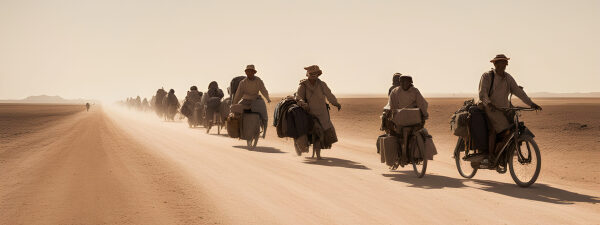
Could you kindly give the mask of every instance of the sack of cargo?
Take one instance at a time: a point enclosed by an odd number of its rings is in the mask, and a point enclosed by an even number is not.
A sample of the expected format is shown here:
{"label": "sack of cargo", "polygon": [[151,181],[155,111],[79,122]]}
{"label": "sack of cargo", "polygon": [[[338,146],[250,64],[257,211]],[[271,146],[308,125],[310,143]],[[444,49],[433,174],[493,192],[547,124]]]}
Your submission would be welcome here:
{"label": "sack of cargo", "polygon": [[450,127],[454,135],[467,138],[470,135],[469,128],[471,116],[470,109],[477,106],[474,100],[475,99],[465,100],[462,107],[460,108],[452,115],[450,123]]}
{"label": "sack of cargo", "polygon": [[469,136],[469,131],[468,127],[469,121],[468,122],[470,113],[466,111],[462,111],[454,114],[452,119],[454,122],[452,127],[453,131],[454,136],[467,137]]}
{"label": "sack of cargo", "polygon": [[221,101],[220,108],[219,112],[220,112],[222,118],[227,118],[230,112],[230,108],[231,100],[230,98],[226,98]]}
{"label": "sack of cargo", "polygon": [[419,108],[402,108],[394,111],[392,116],[392,120],[397,127],[414,126],[422,123],[422,114]]}
{"label": "sack of cargo", "polygon": [[427,129],[423,128],[418,132],[422,139],[424,150],[424,155],[425,159],[429,160],[433,160],[433,156],[437,154],[437,150],[434,144],[432,137],[428,132]]}
{"label": "sack of cargo", "polygon": [[242,116],[242,122],[240,138],[246,140],[250,140],[260,134],[260,126],[261,120],[259,114],[255,113],[244,113]]}
{"label": "sack of cargo", "polygon": [[234,78],[233,78],[230,83],[230,88],[231,94],[233,97],[237,91],[239,84],[242,80],[246,78],[246,76],[239,76]]}
{"label": "sack of cargo", "polygon": [[477,149],[484,151],[488,149],[488,143],[489,139],[488,132],[488,125],[485,111],[482,110],[476,107],[471,107],[469,110],[470,116],[469,123],[469,127],[470,137],[473,143],[472,148]]}
{"label": "sack of cargo", "polygon": [[377,138],[376,145],[377,149],[377,153],[380,154],[381,163],[385,163],[385,155],[381,146],[382,140],[382,138],[389,136],[386,134],[382,135],[381,135]]}
{"label": "sack of cargo", "polygon": [[230,111],[231,113],[242,114],[244,110],[245,106],[241,104],[233,104],[232,106],[231,104]]}
{"label": "sack of cargo", "polygon": [[227,117],[226,124],[228,135],[232,138],[239,138],[240,136],[240,120],[241,118],[232,113]]}
{"label": "sack of cargo", "polygon": [[190,117],[192,113],[191,104],[189,101],[185,101],[183,105],[180,110],[183,115],[187,117]]}
{"label": "sack of cargo", "polygon": [[399,141],[398,143],[398,138],[393,136],[388,136],[386,137],[382,137],[380,142],[380,146],[381,152],[384,157],[384,160],[387,166],[392,166],[397,162],[399,157],[398,152],[400,148]]}

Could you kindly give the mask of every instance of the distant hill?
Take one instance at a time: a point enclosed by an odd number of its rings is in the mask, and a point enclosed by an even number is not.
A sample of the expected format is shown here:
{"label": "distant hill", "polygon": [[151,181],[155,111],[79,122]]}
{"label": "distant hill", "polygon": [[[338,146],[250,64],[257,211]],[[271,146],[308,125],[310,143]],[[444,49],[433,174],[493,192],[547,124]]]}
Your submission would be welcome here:
{"label": "distant hill", "polygon": [[37,96],[30,96],[20,101],[26,102],[45,103],[45,102],[52,103],[56,103],[68,101],[59,96],[52,96],[45,95],[41,95]]}
{"label": "distant hill", "polygon": [[80,99],[65,99],[59,96],[37,95],[39,96],[30,96],[25,98],[21,100],[0,100],[0,103],[16,103],[37,104],[84,104],[88,102],[92,103],[97,101],[92,100]]}

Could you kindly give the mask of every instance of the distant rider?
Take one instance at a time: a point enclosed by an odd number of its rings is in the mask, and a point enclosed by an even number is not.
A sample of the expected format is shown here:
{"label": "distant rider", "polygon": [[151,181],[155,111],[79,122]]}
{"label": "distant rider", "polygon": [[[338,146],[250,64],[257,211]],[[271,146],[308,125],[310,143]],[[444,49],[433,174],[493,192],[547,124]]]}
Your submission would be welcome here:
{"label": "distant rider", "polygon": [[[268,103],[272,102],[269,97],[269,94],[263,82],[259,77],[255,76],[257,72],[254,65],[247,65],[245,72],[247,77],[242,80],[239,84],[236,91],[232,104],[240,104],[244,105],[249,108],[253,103],[256,100],[260,98],[259,92],[266,98]],[[266,133],[268,118],[266,108],[260,110],[264,112],[258,112],[260,115],[263,122],[263,138],[265,137]]]}

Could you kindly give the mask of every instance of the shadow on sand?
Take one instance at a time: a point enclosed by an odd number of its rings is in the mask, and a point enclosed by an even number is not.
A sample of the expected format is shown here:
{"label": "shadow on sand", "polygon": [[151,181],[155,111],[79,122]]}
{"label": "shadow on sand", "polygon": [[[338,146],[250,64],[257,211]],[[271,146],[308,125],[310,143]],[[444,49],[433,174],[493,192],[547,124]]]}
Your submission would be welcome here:
{"label": "shadow on sand", "polygon": [[324,157],[320,160],[316,160],[316,158],[314,158],[306,157],[304,163],[325,166],[336,167],[340,167],[356,169],[370,170],[369,168],[357,162],[356,162],[349,160],[342,159],[330,157]]}
{"label": "shadow on sand", "polygon": [[230,137],[226,134],[222,134],[224,133],[219,134],[209,133],[209,135],[213,136],[228,137]]}
{"label": "shadow on sand", "polygon": [[[521,188],[513,183],[504,183],[495,181],[474,179],[467,179],[455,178],[432,174],[427,174],[422,178],[416,178],[413,171],[389,171],[392,173],[386,174],[381,174],[385,177],[388,177],[395,181],[406,183],[412,187],[428,189],[457,188],[472,188],[504,195],[511,197],[551,203],[556,204],[573,204],[577,202],[593,203],[594,204],[600,203],[600,197],[581,194],[539,183],[534,184],[528,188]],[[482,187],[474,187],[466,185],[467,182],[473,182]]]}
{"label": "shadow on sand", "polygon": [[246,146],[232,146],[235,148],[245,149],[251,151],[266,153],[287,153],[285,152],[284,152],[279,149],[272,147],[262,146],[258,146],[252,149]]}

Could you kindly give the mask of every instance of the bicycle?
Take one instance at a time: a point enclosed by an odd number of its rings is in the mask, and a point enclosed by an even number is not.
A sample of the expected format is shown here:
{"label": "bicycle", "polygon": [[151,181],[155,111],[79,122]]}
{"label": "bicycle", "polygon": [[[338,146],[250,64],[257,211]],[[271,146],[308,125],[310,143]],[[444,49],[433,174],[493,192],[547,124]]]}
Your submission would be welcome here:
{"label": "bicycle", "polygon": [[[507,172],[507,166],[512,178],[517,185],[521,187],[529,187],[536,181],[540,173],[541,167],[541,157],[538,145],[534,139],[535,135],[518,119],[522,111],[536,111],[532,108],[518,107],[501,108],[501,109],[513,114],[514,122],[510,130],[511,132],[501,149],[486,162],[483,154],[475,150],[469,149],[467,144],[463,137],[459,137],[454,152],[454,156],[457,168],[459,173],[462,177],[470,179],[477,173],[478,169],[486,169],[495,170],[499,173],[503,174]],[[470,163],[470,167],[461,163],[466,161]]]}
{"label": "bicycle", "polygon": [[[403,127],[398,127],[389,119],[390,113],[388,109],[384,110],[383,119],[382,130],[384,130],[388,136],[397,137],[400,148],[396,160],[390,169],[395,170],[399,167],[403,167],[406,165],[411,164],[414,172],[417,178],[421,178],[425,175],[427,167],[427,160],[425,157],[425,149],[423,137],[421,136],[420,131],[424,127],[424,123],[413,126]],[[404,159],[401,156],[406,155]],[[406,131],[406,135],[402,135]],[[402,137],[406,136],[406,140]]]}

